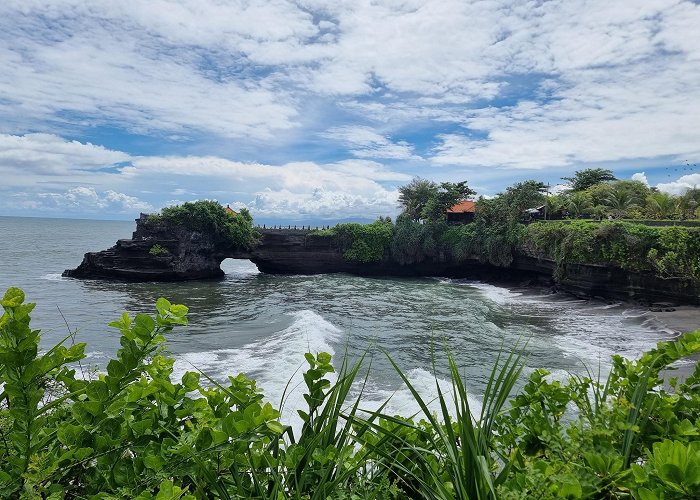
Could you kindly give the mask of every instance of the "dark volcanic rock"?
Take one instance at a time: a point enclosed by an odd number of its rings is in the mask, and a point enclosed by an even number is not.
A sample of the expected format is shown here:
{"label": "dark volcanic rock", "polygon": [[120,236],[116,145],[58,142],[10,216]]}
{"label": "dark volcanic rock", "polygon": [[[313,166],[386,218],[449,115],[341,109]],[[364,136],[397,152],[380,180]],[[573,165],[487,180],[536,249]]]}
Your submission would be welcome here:
{"label": "dark volcanic rock", "polygon": [[[63,276],[86,279],[117,279],[129,281],[178,281],[198,279],[221,278],[224,274],[220,267],[221,261],[228,256],[239,255],[245,259],[247,254],[234,248],[217,246],[209,235],[179,227],[173,227],[163,224],[155,224],[149,221],[146,215],[142,214],[140,218],[136,219],[137,227],[131,239],[118,240],[115,246],[103,251],[86,253],[82,262],[76,269],[64,271]],[[150,255],[150,249],[157,244],[169,251],[167,255]]]}
{"label": "dark volcanic rock", "polygon": [[[700,304],[700,288],[694,280],[679,278],[664,278],[648,273],[636,273],[627,271],[618,267],[602,265],[566,263],[556,278],[557,289],[582,298],[598,297],[635,302],[647,305],[664,301],[673,304]],[[551,260],[526,256],[517,256],[510,268],[551,276],[555,275],[556,263]]]}

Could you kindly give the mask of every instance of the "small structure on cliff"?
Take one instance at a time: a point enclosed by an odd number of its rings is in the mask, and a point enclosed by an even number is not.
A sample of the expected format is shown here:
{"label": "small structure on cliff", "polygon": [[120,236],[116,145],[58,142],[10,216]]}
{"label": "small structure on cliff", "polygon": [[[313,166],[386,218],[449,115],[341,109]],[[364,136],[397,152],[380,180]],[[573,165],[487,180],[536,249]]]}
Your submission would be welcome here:
{"label": "small structure on cliff", "polygon": [[447,210],[446,219],[448,223],[458,224],[469,223],[474,220],[475,210],[475,201],[465,200],[454,205]]}

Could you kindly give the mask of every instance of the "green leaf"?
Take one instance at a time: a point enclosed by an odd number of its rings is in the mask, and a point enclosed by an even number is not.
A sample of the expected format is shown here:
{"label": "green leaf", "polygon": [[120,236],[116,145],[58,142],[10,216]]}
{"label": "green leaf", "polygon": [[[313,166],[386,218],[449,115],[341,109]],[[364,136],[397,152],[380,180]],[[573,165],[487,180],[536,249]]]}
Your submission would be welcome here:
{"label": "green leaf", "polygon": [[107,365],[107,371],[109,376],[113,377],[118,379],[123,377],[127,372],[127,371],[123,364],[118,360],[112,358]]}
{"label": "green leaf", "polygon": [[204,428],[200,430],[195,443],[195,448],[200,451],[206,449],[210,447],[213,441],[212,433],[209,428]]}
{"label": "green leaf", "polygon": [[276,421],[271,421],[266,423],[267,428],[271,430],[273,432],[277,434],[281,434],[285,431],[285,426]]}
{"label": "green leaf", "polygon": [[145,466],[157,472],[160,471],[165,463],[165,460],[161,456],[154,454],[146,454],[143,458]]}
{"label": "green leaf", "polygon": [[184,387],[188,392],[193,391],[199,388],[200,374],[195,372],[188,372],[183,375],[182,379],[182,383]]}
{"label": "green leaf", "polygon": [[86,393],[90,400],[98,401],[103,402],[109,400],[109,389],[107,385],[104,381],[100,380],[96,380],[89,383],[89,384],[86,388]]}
{"label": "green leaf", "polygon": [[24,292],[20,289],[15,287],[10,287],[6,292],[0,302],[0,305],[5,308],[14,308],[20,306],[24,302],[25,298]]}
{"label": "green leaf", "polygon": [[558,496],[565,498],[581,498],[583,494],[581,485],[576,477],[572,475],[568,475],[561,479],[559,488],[558,492]]}
{"label": "green leaf", "polygon": [[116,484],[123,487],[129,485],[133,482],[136,477],[133,466],[132,462],[126,459],[118,460],[113,469],[113,478]]}
{"label": "green leaf", "polygon": [[187,306],[179,304],[175,304],[170,307],[170,312],[176,316],[181,317],[185,317],[188,313],[189,309]]}
{"label": "green leaf", "polygon": [[637,494],[639,498],[639,500],[659,500],[659,497],[652,491],[646,488],[640,488],[637,492]]}
{"label": "green leaf", "polygon": [[157,299],[156,304],[156,308],[159,313],[160,314],[164,316],[169,312],[171,307],[171,303],[166,299],[161,297]]}

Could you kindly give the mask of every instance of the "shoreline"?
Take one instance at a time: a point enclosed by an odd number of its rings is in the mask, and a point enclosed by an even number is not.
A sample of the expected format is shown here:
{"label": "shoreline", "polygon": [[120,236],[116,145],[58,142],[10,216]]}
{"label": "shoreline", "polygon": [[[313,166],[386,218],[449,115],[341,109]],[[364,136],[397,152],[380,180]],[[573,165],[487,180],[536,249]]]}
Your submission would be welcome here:
{"label": "shoreline", "polygon": [[[512,292],[520,293],[525,295],[565,299],[577,299],[589,303],[606,304],[612,307],[620,307],[624,310],[635,308],[643,311],[654,324],[656,329],[667,332],[670,340],[674,340],[686,332],[700,330],[700,306],[694,305],[675,305],[659,303],[650,305],[644,305],[632,302],[606,299],[602,297],[590,297],[586,298],[564,291],[551,292],[551,287],[536,285],[525,286],[490,282],[492,286],[502,287]],[[693,373],[700,359],[700,352],[696,354],[679,360],[669,366],[669,368],[661,371],[660,376],[665,380],[663,389],[672,390],[669,380],[675,377],[680,383]]]}
{"label": "shoreline", "polygon": [[[653,311],[652,314],[658,323],[665,326],[668,330],[673,332],[677,336],[684,332],[697,330],[700,329],[700,306],[683,305],[681,306],[675,306],[666,308],[660,311]],[[650,311],[654,308],[649,308]]]}

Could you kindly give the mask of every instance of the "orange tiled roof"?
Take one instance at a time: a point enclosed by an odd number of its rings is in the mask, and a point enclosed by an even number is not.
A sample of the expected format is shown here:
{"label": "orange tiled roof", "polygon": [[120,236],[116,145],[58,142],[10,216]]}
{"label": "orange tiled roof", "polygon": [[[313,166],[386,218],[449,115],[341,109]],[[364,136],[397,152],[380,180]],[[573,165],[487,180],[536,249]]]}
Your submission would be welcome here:
{"label": "orange tiled roof", "polygon": [[233,215],[237,215],[238,214],[235,210],[231,209],[229,205],[228,204],[225,208],[225,211],[229,214]]}
{"label": "orange tiled roof", "polygon": [[475,202],[466,200],[458,203],[453,206],[446,211],[449,213],[456,213],[475,212]]}

